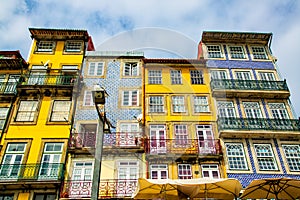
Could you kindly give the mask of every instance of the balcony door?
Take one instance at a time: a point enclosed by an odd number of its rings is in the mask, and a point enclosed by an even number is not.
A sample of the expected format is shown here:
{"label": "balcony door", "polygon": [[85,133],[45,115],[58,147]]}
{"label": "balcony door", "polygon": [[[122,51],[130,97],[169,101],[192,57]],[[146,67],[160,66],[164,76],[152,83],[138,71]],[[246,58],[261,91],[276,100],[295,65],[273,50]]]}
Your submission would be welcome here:
{"label": "balcony door", "polygon": [[139,137],[138,132],[139,134],[139,124],[137,123],[121,123],[120,126],[120,132],[116,134],[117,144],[119,144],[121,146],[136,146],[138,141],[135,139]]}
{"label": "balcony door", "polygon": [[24,143],[9,143],[7,146],[7,148],[1,165],[0,172],[0,179],[4,179],[2,180],[9,179],[16,179],[20,178],[20,174],[19,174],[24,155],[26,144]]}
{"label": "balcony door", "polygon": [[118,175],[117,192],[117,196],[122,196],[120,197],[128,196],[132,196],[133,192],[136,190],[138,175],[138,162],[136,161],[122,161],[118,162]]}
{"label": "balcony door", "polygon": [[96,138],[97,128],[97,123],[92,123],[94,124],[80,124],[80,131],[76,139],[76,147],[95,147]]}
{"label": "balcony door", "polygon": [[46,70],[32,70],[29,77],[28,82],[29,85],[44,85],[45,83],[46,74]]}
{"label": "balcony door", "polygon": [[199,152],[201,154],[215,154],[216,152],[214,137],[211,125],[197,125],[196,128],[198,140]]}
{"label": "balcony door", "polygon": [[165,125],[150,125],[150,152],[153,153],[166,153],[166,130]]}
{"label": "balcony door", "polygon": [[72,179],[70,183],[70,189],[69,193],[71,197],[81,198],[85,197],[89,197],[91,194],[92,181],[93,171],[93,162],[86,162],[80,161],[82,162],[74,162],[74,166],[72,175]]}
{"label": "balcony door", "polygon": [[14,93],[16,92],[16,88],[18,81],[19,83],[20,75],[9,75],[9,78],[7,84],[5,88],[5,93]]}

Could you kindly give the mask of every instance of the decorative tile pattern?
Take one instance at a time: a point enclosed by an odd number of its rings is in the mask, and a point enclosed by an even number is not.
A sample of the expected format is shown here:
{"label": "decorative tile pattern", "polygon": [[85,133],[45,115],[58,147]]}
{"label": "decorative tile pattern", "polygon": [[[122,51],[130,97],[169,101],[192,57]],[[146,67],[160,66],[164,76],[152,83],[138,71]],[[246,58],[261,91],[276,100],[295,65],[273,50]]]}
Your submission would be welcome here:
{"label": "decorative tile pattern", "polygon": [[264,62],[246,61],[227,60],[207,60],[207,66],[210,68],[229,68],[248,69],[267,69],[271,70],[275,68],[274,67],[273,63],[268,61]]}

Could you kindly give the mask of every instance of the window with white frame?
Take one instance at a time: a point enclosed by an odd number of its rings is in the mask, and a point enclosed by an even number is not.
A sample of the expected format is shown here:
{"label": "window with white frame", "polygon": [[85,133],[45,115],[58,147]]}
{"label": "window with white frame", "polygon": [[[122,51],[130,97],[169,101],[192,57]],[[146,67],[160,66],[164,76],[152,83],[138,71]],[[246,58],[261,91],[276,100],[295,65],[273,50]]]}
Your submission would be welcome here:
{"label": "window with white frame", "polygon": [[151,177],[149,178],[154,179],[168,179],[168,166],[163,164],[153,164],[151,165],[150,166],[150,173]]}
{"label": "window with white frame", "polygon": [[221,117],[225,117],[229,118],[230,117],[234,117],[236,116],[235,112],[235,108],[233,102],[229,101],[218,101],[217,104],[218,112],[218,116]]}
{"label": "window with white frame", "polygon": [[272,115],[272,118],[277,119],[288,119],[289,117],[284,103],[268,103],[268,105]]}
{"label": "window with white frame", "polygon": [[208,98],[205,96],[193,96],[193,103],[194,109],[194,113],[209,112]]}
{"label": "window with white frame", "polygon": [[134,90],[130,91],[122,91],[122,106],[138,106],[139,103],[138,98],[139,94],[138,90]]}
{"label": "window with white frame", "polygon": [[119,144],[121,146],[135,146],[138,144],[138,140],[135,140],[140,137],[139,132],[139,123],[127,123],[123,122],[121,123],[120,124],[120,132],[115,134],[117,135],[117,144]]}
{"label": "window with white frame", "polygon": [[182,77],[181,70],[172,70],[170,71],[171,75],[171,84],[182,84]]}
{"label": "window with white frame", "polygon": [[275,81],[275,76],[273,72],[259,72],[258,75],[259,73],[260,80],[269,81]]}
{"label": "window with white frame", "polygon": [[243,102],[244,110],[247,118],[262,118],[262,115],[259,104],[258,102]]}
{"label": "window with white frame", "polygon": [[150,96],[149,99],[149,112],[152,113],[160,113],[164,112],[164,97],[162,96]]}
{"label": "window with white frame", "polygon": [[236,71],[235,74],[237,79],[240,80],[252,80],[251,73],[250,71]]}
{"label": "window with white frame", "polygon": [[92,96],[92,91],[85,91],[84,95],[83,106],[94,106],[93,95]]}
{"label": "window with white frame", "polygon": [[55,42],[53,41],[40,41],[38,42],[37,43],[37,47],[36,51],[39,52],[52,52],[55,46]]}
{"label": "window with white frame", "polygon": [[258,163],[257,161],[260,170],[278,170],[277,164],[273,152],[271,144],[254,144],[254,147],[257,159]]}
{"label": "window with white frame", "polygon": [[138,76],[138,63],[136,62],[126,62],[124,65],[123,75],[126,76]]}
{"label": "window with white frame", "polygon": [[65,52],[81,52],[83,44],[83,42],[79,41],[66,41],[65,46]]}
{"label": "window with white frame", "polygon": [[229,46],[229,50],[231,58],[234,59],[244,59],[246,58],[244,50],[245,49],[241,46]]}
{"label": "window with white frame", "polygon": [[123,132],[139,132],[139,124],[137,123],[127,123],[124,122],[120,123],[120,131]]}
{"label": "window with white frame", "polygon": [[175,113],[180,113],[185,112],[185,100],[184,96],[172,96],[172,111]]}
{"label": "window with white frame", "polygon": [[202,173],[202,177],[204,178],[219,179],[220,177],[219,169],[218,165],[214,164],[203,164],[202,166],[201,164]]}
{"label": "window with white frame", "polygon": [[190,164],[178,164],[178,179],[192,179],[192,168]]}
{"label": "window with white frame", "polygon": [[91,62],[89,63],[88,74],[90,76],[101,76],[103,75],[104,67],[104,62]]}
{"label": "window with white frame", "polygon": [[252,49],[253,59],[268,59],[268,57],[264,47],[260,46],[252,46],[251,49]]}
{"label": "window with white frame", "polygon": [[211,79],[227,79],[227,74],[226,70],[213,70],[209,72],[211,73]]}
{"label": "window with white frame", "polygon": [[219,45],[207,45],[208,58],[223,58],[222,49],[221,51],[221,46]]}
{"label": "window with white frame", "polygon": [[136,180],[138,177],[138,162],[134,161],[121,161],[119,162],[118,163],[118,179],[132,181],[136,181]]}
{"label": "window with white frame", "polygon": [[5,107],[0,107],[0,130],[2,130],[6,121],[7,115],[8,114],[9,108]]}
{"label": "window with white frame", "polygon": [[19,106],[17,113],[15,120],[15,121],[20,122],[33,122],[35,118],[37,115],[38,109],[37,111],[38,105],[38,101],[36,100],[21,100]]}
{"label": "window with white frame", "polygon": [[290,170],[290,171],[295,172],[299,172],[300,170],[300,146],[298,145],[282,145],[285,157]]}
{"label": "window with white frame", "polygon": [[162,71],[160,70],[149,70],[148,73],[148,84],[162,84]]}
{"label": "window with white frame", "polygon": [[4,194],[0,195],[0,200],[13,200],[14,198],[14,194]]}
{"label": "window with white frame", "polygon": [[174,126],[175,143],[177,146],[189,144],[188,137],[188,132],[187,125],[179,124],[177,124],[175,125]]}
{"label": "window with white frame", "polygon": [[51,114],[50,121],[54,122],[55,121],[60,121],[67,122],[69,121],[69,117],[71,105],[71,101],[69,100],[55,100],[53,103],[52,111]]}
{"label": "window with white frame", "polygon": [[72,180],[77,181],[81,180],[83,181],[88,180],[92,180],[93,172],[93,162],[91,161],[75,161],[74,164],[72,176]]}
{"label": "window with white frame", "polygon": [[201,70],[190,70],[191,84],[204,84],[204,80],[203,73]]}
{"label": "window with white frame", "polygon": [[228,166],[230,170],[248,170],[248,167],[246,159],[244,150],[243,145],[242,143],[227,143],[225,144],[226,148],[226,152],[227,156]]}

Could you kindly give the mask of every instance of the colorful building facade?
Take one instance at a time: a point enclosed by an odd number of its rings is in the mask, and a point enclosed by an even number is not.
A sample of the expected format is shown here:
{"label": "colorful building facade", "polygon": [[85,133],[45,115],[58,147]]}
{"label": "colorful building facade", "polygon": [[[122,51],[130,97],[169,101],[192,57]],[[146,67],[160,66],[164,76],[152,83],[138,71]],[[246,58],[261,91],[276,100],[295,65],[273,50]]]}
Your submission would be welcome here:
{"label": "colorful building facade", "polygon": [[276,67],[276,59],[270,49],[272,33],[215,32],[203,32],[199,48],[198,58],[203,58],[207,60],[207,67],[211,76],[210,87],[215,102],[219,137],[222,140],[226,172],[227,176],[231,178],[236,178],[241,181],[244,188],[254,179],[282,177],[289,177],[299,179],[300,162],[300,128],[299,121],[293,114],[289,99],[290,93],[285,80],[280,77]]}

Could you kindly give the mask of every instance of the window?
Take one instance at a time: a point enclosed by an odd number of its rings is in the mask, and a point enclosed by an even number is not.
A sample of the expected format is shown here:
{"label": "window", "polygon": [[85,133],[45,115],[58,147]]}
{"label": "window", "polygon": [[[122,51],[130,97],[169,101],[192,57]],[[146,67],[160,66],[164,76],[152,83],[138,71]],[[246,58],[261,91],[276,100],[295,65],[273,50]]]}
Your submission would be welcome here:
{"label": "window", "polygon": [[254,148],[256,153],[256,156],[258,161],[258,165],[260,170],[277,170],[278,168],[276,162],[271,145],[269,144],[254,144]]}
{"label": "window", "polygon": [[102,62],[91,62],[89,63],[88,74],[90,76],[102,76],[103,74],[104,63]]}
{"label": "window", "polygon": [[256,47],[251,47],[253,55],[253,58],[256,59],[268,59],[266,52],[264,47],[254,46]]}
{"label": "window", "polygon": [[132,90],[134,91],[123,91],[122,94],[122,106],[138,106],[139,102],[138,103],[138,98],[139,92],[136,90]]}
{"label": "window", "polygon": [[[138,162],[134,161],[120,161],[118,164],[117,174],[118,184],[117,182],[117,194],[122,194],[132,192],[132,186],[135,185],[139,176],[139,170]],[[119,186],[120,184],[120,187],[118,187]]]}
{"label": "window", "polygon": [[151,177],[149,178],[154,179],[168,179],[168,167],[167,165],[153,164],[154,165],[150,165],[150,173]]}
{"label": "window", "polygon": [[148,75],[148,83],[151,84],[162,84],[162,71],[160,70],[149,70]]}
{"label": "window", "polygon": [[235,108],[233,102],[232,102],[221,101],[217,102],[218,109],[218,113],[219,117],[233,117],[237,116],[235,114]]}
{"label": "window", "polygon": [[96,136],[97,130],[97,124],[90,123],[88,124],[80,124],[79,128],[79,132],[78,134],[74,134],[74,137],[72,138],[75,146],[78,147],[95,147]]}
{"label": "window", "polygon": [[223,58],[222,52],[221,50],[221,46],[219,45],[207,45],[208,58]]}
{"label": "window", "polygon": [[136,138],[140,137],[139,132],[139,124],[137,123],[120,123],[120,132],[118,133],[116,133],[117,140],[117,144],[118,144],[121,146],[136,146],[138,141],[136,141]]}
{"label": "window", "polygon": [[269,81],[275,81],[275,77],[273,72],[259,72],[259,74],[260,80]]}
{"label": "window", "polygon": [[55,46],[55,42],[53,41],[41,41],[37,42],[37,52],[51,52],[53,51]]}
{"label": "window", "polygon": [[161,153],[165,154],[167,151],[166,134],[166,126],[164,125],[150,125],[150,153],[156,154]]}
{"label": "window", "polygon": [[180,113],[185,112],[185,103],[184,96],[172,96],[172,111],[175,113]]}
{"label": "window", "polygon": [[71,105],[71,101],[55,100],[53,103],[52,111],[50,119],[50,121],[54,122],[55,121],[59,121],[68,122],[69,120],[69,116]]}
{"label": "window", "polygon": [[204,80],[202,71],[200,70],[191,70],[190,72],[191,80],[191,84],[204,84]]}
{"label": "window", "polygon": [[227,79],[227,72],[224,70],[212,70],[214,71],[210,71],[211,75],[211,79]]}
{"label": "window", "polygon": [[284,103],[268,103],[269,108],[271,112],[273,118],[276,119],[288,119],[289,117],[286,109]]}
{"label": "window", "polygon": [[44,149],[42,157],[39,175],[40,180],[41,179],[58,179],[62,169],[60,162],[61,162],[61,158],[63,149],[63,143],[45,143]]}
{"label": "window", "polygon": [[225,146],[226,146],[226,150],[228,162],[229,169],[232,170],[248,170],[248,168],[246,160],[244,151],[243,146],[241,143],[226,143]]}
{"label": "window", "polygon": [[80,41],[67,41],[65,45],[65,52],[79,52],[83,49],[82,48],[83,43]]}
{"label": "window", "polygon": [[206,96],[194,96],[193,99],[194,103],[193,101],[194,109],[194,113],[207,112],[209,112],[209,109],[208,100]]}
{"label": "window", "polygon": [[200,154],[216,154],[216,147],[215,143],[213,130],[211,125],[196,125],[196,129],[198,141],[199,151]]}
{"label": "window", "polygon": [[174,125],[174,129],[175,141],[176,139],[175,143],[177,146],[189,144],[188,137],[188,132],[187,125]]}
{"label": "window", "polygon": [[171,84],[182,84],[182,82],[181,71],[179,70],[172,70],[170,71],[171,75]]}
{"label": "window", "polygon": [[239,80],[252,80],[250,71],[237,71],[236,73],[235,71],[236,78]]}
{"label": "window", "polygon": [[259,104],[258,102],[243,102],[244,110],[247,118],[262,118],[262,116]]}
{"label": "window", "polygon": [[288,165],[291,172],[292,171],[299,172],[300,170],[300,146],[298,145],[282,145],[283,149],[286,159]]}
{"label": "window", "polygon": [[37,114],[38,101],[30,101],[22,100],[19,105],[19,106],[16,118],[15,117],[15,121],[20,122],[33,122]]}
{"label": "window", "polygon": [[1,179],[17,179],[19,175],[19,173],[23,159],[26,147],[26,143],[8,143],[2,162],[0,170],[0,175]]}
{"label": "window", "polygon": [[204,178],[219,179],[220,177],[218,165],[210,164],[204,164],[206,165],[201,165],[202,171],[202,177]]}
{"label": "window", "polygon": [[149,99],[149,112],[154,113],[159,113],[164,112],[164,97],[162,96],[150,96]]}
{"label": "window", "polygon": [[56,198],[56,194],[46,193],[42,193],[44,194],[35,194],[34,199],[35,200],[55,200]]}
{"label": "window", "polygon": [[191,165],[189,164],[178,164],[178,175],[179,177],[177,178],[182,179],[192,179],[192,172]]}
{"label": "window", "polygon": [[0,129],[1,131],[4,127],[5,121],[6,123],[7,116],[9,109],[9,108],[0,107]]}
{"label": "window", "polygon": [[[31,85],[42,85],[47,84],[48,79],[46,79],[46,70],[32,70],[30,73],[29,79],[28,80],[28,84]],[[37,67],[39,66],[34,66]]]}
{"label": "window", "polygon": [[91,91],[85,91],[84,96],[83,106],[94,106],[93,96]]}
{"label": "window", "polygon": [[0,200],[13,200],[14,199],[14,195],[12,194],[6,194],[4,195],[0,195]]}
{"label": "window", "polygon": [[123,74],[125,76],[138,76],[138,63],[136,62],[127,62],[126,64],[125,62]]}
{"label": "window", "polygon": [[83,162],[75,162],[74,165],[72,177],[72,180],[84,180],[82,181],[88,180],[92,180],[93,172],[93,162],[85,162],[81,161]]}
{"label": "window", "polygon": [[245,56],[244,50],[242,46],[229,46],[229,51],[232,59],[243,59],[247,58]]}

